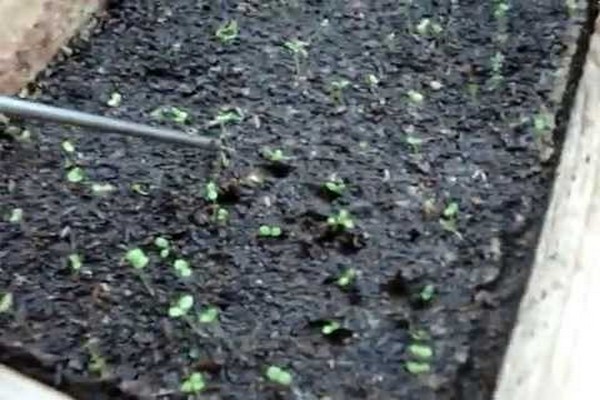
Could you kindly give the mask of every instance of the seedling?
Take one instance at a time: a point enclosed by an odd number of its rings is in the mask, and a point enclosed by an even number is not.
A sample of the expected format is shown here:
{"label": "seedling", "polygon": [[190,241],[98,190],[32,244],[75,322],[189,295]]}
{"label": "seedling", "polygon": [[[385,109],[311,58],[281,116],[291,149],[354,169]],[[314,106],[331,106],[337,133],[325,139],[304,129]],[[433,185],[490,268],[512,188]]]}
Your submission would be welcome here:
{"label": "seedling", "polygon": [[194,300],[192,296],[188,294],[184,294],[176,302],[176,303],[171,306],[168,311],[168,315],[172,318],[178,318],[186,316],[190,310],[193,306]]}
{"label": "seedling", "polygon": [[240,123],[243,119],[243,114],[241,110],[237,108],[232,109],[230,108],[222,108],[217,114],[213,120],[209,122],[209,126],[221,126],[222,130],[227,125]]}
{"label": "seedling", "polygon": [[166,238],[162,237],[158,237],[154,239],[154,244],[160,251],[160,257],[162,258],[166,258],[169,256],[170,252],[170,244],[168,240]]}
{"label": "seedling", "polygon": [[147,266],[149,262],[149,258],[145,254],[140,248],[135,248],[128,251],[125,256],[125,260],[136,270],[143,270]]}
{"label": "seedling", "polygon": [[442,213],[442,218],[440,219],[440,223],[445,230],[455,233],[459,237],[461,237],[457,230],[457,222],[459,210],[458,202],[449,202],[445,208]]}
{"label": "seedling", "polygon": [[426,284],[419,293],[419,298],[423,303],[427,303],[431,302],[434,298],[435,294],[435,289],[434,285],[430,284]]}
{"label": "seedling", "polygon": [[78,273],[81,269],[83,265],[82,259],[80,255],[76,254],[70,254],[68,257],[70,268],[74,273]]}
{"label": "seedling", "polygon": [[132,183],[131,186],[132,191],[143,196],[148,196],[149,194],[149,192],[145,189],[144,184],[138,183]]}
{"label": "seedling", "polygon": [[353,284],[356,278],[357,273],[355,269],[350,268],[345,270],[339,275],[339,276],[336,282],[339,287],[345,288]]}
{"label": "seedling", "polygon": [[492,87],[496,87],[503,80],[502,71],[505,59],[504,55],[500,52],[496,52],[490,60],[490,64],[492,73],[491,81]]}
{"label": "seedling", "polygon": [[12,209],[8,217],[8,222],[15,224],[17,224],[21,222],[23,218],[23,210],[20,208],[16,208]]}
{"label": "seedling", "polygon": [[97,195],[103,195],[112,192],[116,190],[116,187],[108,183],[93,183],[91,187],[92,192]]}
{"label": "seedling", "polygon": [[346,189],[346,186],[343,180],[340,178],[333,176],[324,184],[324,188],[329,192],[338,196],[341,196]]}
{"label": "seedling", "polygon": [[67,176],[67,180],[72,183],[78,183],[82,182],[85,178],[85,174],[83,169],[80,167],[73,167],[68,171]]}
{"label": "seedling", "polygon": [[447,219],[456,219],[458,215],[459,211],[459,207],[458,203],[453,201],[449,203],[443,211],[443,217]]}
{"label": "seedling", "polygon": [[409,90],[411,91],[408,91],[407,95],[411,103],[416,104],[422,104],[424,100],[424,95],[414,90]]}
{"label": "seedling", "polygon": [[209,306],[204,309],[199,315],[198,319],[200,323],[209,324],[216,322],[218,320],[219,310],[218,308],[213,306]]}
{"label": "seedling", "polygon": [[436,35],[440,34],[443,30],[442,26],[438,23],[428,18],[423,18],[416,27],[417,33],[421,35]]}
{"label": "seedling", "polygon": [[182,383],[180,387],[181,392],[188,394],[199,394],[206,386],[203,375],[198,372],[194,372],[186,379]]}
{"label": "seedling", "polygon": [[206,184],[205,191],[205,198],[206,200],[214,203],[217,202],[218,198],[218,188],[217,184],[213,181],[211,181]]}
{"label": "seedling", "polygon": [[6,292],[0,296],[0,314],[4,314],[10,312],[12,308],[13,304],[13,294],[10,292]]}
{"label": "seedling", "polygon": [[533,116],[533,120],[534,134],[537,139],[541,138],[551,130],[553,126],[553,119],[552,115],[546,112],[541,112]]}
{"label": "seedling", "polygon": [[331,98],[334,103],[338,104],[342,103],[343,99],[343,92],[350,84],[350,80],[342,79],[331,82],[329,86],[329,90]]}
{"label": "seedling", "polygon": [[372,74],[368,74],[365,79],[367,84],[370,88],[372,90],[373,90],[379,85],[380,81],[378,77],[376,75]]}
{"label": "seedling", "polygon": [[416,361],[408,361],[404,364],[408,372],[415,375],[419,375],[431,372],[431,366],[430,364],[426,362]]}
{"label": "seedling", "polygon": [[430,336],[425,330],[421,329],[411,329],[409,332],[410,337],[415,341],[419,342],[421,341],[425,341],[430,339]]}
{"label": "seedling", "polygon": [[276,163],[281,163],[287,161],[289,158],[284,154],[283,150],[279,149],[275,149],[265,148],[263,151],[263,156],[268,160],[271,162]]}
{"label": "seedling", "polygon": [[94,346],[90,344],[87,345],[90,356],[90,360],[88,364],[88,369],[89,371],[98,375],[102,377],[107,375],[108,369],[106,360]]}
{"label": "seedling", "polygon": [[239,34],[239,30],[238,25],[236,20],[232,20],[223,23],[216,31],[215,35],[220,42],[224,44],[229,44],[237,38]]}
{"label": "seedling", "polygon": [[294,59],[296,71],[296,75],[299,76],[301,75],[301,60],[308,57],[308,53],[307,48],[309,45],[309,43],[296,39],[291,40],[284,43],[284,47],[292,53]]}
{"label": "seedling", "polygon": [[331,335],[336,331],[341,328],[341,325],[337,322],[333,321],[329,321],[322,327],[321,331],[325,336]]}
{"label": "seedling", "polygon": [[214,212],[213,215],[213,220],[219,223],[224,224],[229,220],[229,211],[226,209],[221,207],[217,207]]}
{"label": "seedling", "polygon": [[267,237],[273,238],[277,238],[281,236],[282,234],[282,230],[280,227],[276,226],[262,225],[259,229],[259,236],[262,237],[269,238]]}
{"label": "seedling", "polygon": [[408,346],[408,351],[411,357],[420,361],[429,361],[433,356],[433,351],[431,347],[425,344],[418,343],[414,343]]}
{"label": "seedling", "polygon": [[493,13],[495,19],[503,19],[505,18],[507,13],[510,9],[510,8],[509,4],[501,0],[496,0],[495,3]]}
{"label": "seedling", "polygon": [[353,229],[355,225],[350,214],[347,210],[342,209],[336,214],[331,215],[327,220],[327,224],[333,229],[337,231],[343,231]]}
{"label": "seedling", "polygon": [[405,140],[406,142],[411,148],[414,153],[419,153],[421,149],[421,147],[423,143],[423,139],[414,136],[408,135]]}
{"label": "seedling", "polygon": [[70,141],[66,140],[62,142],[61,146],[64,152],[71,154],[75,152],[76,151],[75,147]]}
{"label": "seedling", "polygon": [[292,384],[293,380],[291,373],[277,366],[271,366],[266,370],[266,375],[269,380],[280,385],[285,386],[289,386]]}
{"label": "seedling", "polygon": [[117,92],[113,92],[111,95],[110,99],[107,101],[107,105],[110,107],[116,108],[120,106],[122,102],[122,96],[121,94]]}
{"label": "seedling", "polygon": [[174,261],[173,266],[176,272],[180,277],[185,278],[190,277],[192,273],[192,271],[187,261],[183,259],[178,259]]}
{"label": "seedling", "polygon": [[185,111],[174,106],[162,106],[151,113],[151,117],[161,120],[166,120],[181,124],[187,122],[189,116],[188,112]]}

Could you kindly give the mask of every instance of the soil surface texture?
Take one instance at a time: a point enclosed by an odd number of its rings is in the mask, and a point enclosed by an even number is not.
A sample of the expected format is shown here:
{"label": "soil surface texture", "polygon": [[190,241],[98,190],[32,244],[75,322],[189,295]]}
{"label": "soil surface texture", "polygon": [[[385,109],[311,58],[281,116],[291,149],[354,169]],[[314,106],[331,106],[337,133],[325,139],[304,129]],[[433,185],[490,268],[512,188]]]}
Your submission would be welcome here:
{"label": "soil surface texture", "polygon": [[[29,122],[8,129],[13,139],[0,140],[0,294],[4,294],[0,325],[0,361],[42,378],[82,399],[119,398],[186,398],[180,387],[192,372],[201,372],[205,384],[200,398],[252,400],[277,399],[489,399],[528,270],[552,177],[552,119],[559,106],[552,97],[570,18],[564,0],[503,1],[279,0],[218,1],[178,0],[165,1],[123,0],[112,5],[89,39],[72,45],[69,58],[51,67],[30,92],[40,101],[131,120],[180,127],[197,134],[222,135],[227,150],[219,153]],[[293,381],[276,383],[265,374],[271,365],[283,369],[276,378]],[[144,269],[134,269],[124,256],[136,247],[144,251],[132,260]],[[154,110],[168,106],[180,110],[157,120]],[[185,295],[193,296],[192,306],[173,307]],[[220,26],[235,19],[239,30],[219,31]],[[168,240],[168,253],[154,243],[157,236]]]}

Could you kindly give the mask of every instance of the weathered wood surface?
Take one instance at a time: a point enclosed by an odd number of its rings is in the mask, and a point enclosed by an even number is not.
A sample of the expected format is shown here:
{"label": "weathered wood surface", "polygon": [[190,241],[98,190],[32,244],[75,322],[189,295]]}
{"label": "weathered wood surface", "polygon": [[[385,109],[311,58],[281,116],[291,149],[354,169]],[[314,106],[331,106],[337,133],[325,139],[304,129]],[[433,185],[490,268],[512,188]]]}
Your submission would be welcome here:
{"label": "weathered wood surface", "polygon": [[600,19],[596,24],[584,70],[577,92],[549,207],[547,212],[527,290],[521,303],[516,325],[505,358],[495,395],[496,400],[584,400],[598,399],[598,371],[596,367],[600,358]]}
{"label": "weathered wood surface", "polygon": [[21,87],[37,75],[55,55],[60,48],[75,34],[77,30],[102,4],[104,0],[0,0],[0,94],[12,94],[18,92]]}
{"label": "weathered wood surface", "polygon": [[72,400],[71,398],[45,386],[12,370],[0,365],[0,400]]}

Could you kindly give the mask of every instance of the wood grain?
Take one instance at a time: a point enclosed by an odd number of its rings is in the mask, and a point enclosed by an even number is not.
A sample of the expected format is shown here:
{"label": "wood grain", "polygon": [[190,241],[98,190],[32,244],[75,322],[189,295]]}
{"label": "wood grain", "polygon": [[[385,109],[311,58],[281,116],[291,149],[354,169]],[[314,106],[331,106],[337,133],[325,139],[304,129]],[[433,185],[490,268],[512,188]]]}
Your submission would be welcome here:
{"label": "wood grain", "polygon": [[520,306],[516,325],[507,351],[494,398],[498,400],[588,400],[600,398],[596,365],[600,359],[600,33],[600,22],[596,21],[595,31],[591,38],[590,47],[574,103],[549,207],[547,212],[527,290]]}

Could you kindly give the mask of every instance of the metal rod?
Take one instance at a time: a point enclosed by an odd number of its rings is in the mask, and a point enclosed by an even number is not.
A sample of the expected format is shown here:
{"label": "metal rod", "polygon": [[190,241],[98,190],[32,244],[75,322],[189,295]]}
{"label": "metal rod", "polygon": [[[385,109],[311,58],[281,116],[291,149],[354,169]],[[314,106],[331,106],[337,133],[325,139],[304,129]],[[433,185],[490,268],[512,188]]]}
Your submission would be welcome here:
{"label": "metal rod", "polygon": [[206,148],[217,148],[219,140],[200,136],[188,134],[179,131],[166,128],[158,128],[146,125],[119,120],[86,113],[59,108],[37,103],[15,99],[10,97],[0,96],[0,112],[9,116],[15,116],[42,120],[64,124],[73,125],[115,133],[153,139],[165,142],[189,145]]}

